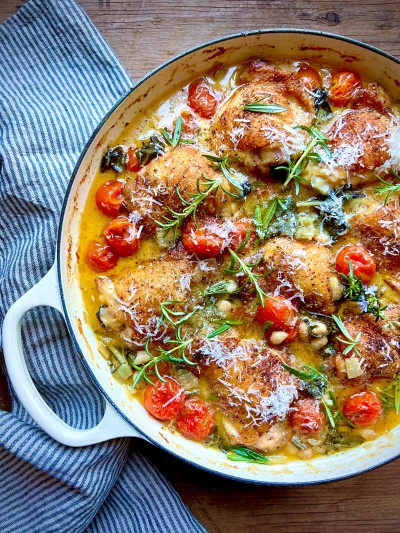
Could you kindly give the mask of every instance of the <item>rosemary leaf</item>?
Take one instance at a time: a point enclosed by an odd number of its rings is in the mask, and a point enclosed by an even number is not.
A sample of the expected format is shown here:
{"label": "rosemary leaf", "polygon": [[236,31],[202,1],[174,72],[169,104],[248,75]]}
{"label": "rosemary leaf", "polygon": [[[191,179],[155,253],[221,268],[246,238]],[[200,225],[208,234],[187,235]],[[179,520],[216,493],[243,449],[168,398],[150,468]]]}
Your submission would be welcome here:
{"label": "rosemary leaf", "polygon": [[269,459],[263,455],[257,452],[245,447],[234,446],[229,449],[228,455],[227,453],[227,458],[232,461],[253,463],[260,464],[266,464],[270,463]]}

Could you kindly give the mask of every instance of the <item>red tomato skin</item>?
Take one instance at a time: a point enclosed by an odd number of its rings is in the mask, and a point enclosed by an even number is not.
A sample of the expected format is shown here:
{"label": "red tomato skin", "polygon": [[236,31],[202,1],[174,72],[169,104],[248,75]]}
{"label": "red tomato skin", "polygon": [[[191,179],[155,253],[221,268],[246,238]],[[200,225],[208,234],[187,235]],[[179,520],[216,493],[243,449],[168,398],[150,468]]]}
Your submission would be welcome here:
{"label": "red tomato skin", "polygon": [[356,93],[362,86],[361,78],[357,73],[345,70],[337,72],[332,75],[329,91],[329,97],[332,104],[338,107],[342,107],[347,105]]}
{"label": "red tomato skin", "polygon": [[123,194],[125,186],[123,182],[117,180],[113,180],[107,182],[100,186],[96,193],[96,204],[99,210],[105,215],[113,217],[118,216],[122,211],[124,207],[124,198]]}
{"label": "red tomato skin", "polygon": [[141,167],[139,159],[137,155],[137,148],[135,147],[130,147],[127,152],[127,156],[125,166],[126,170],[133,172],[137,172],[139,171]]}
{"label": "red tomato skin", "polygon": [[225,238],[219,234],[224,231],[224,223],[213,217],[206,217],[197,220],[197,228],[193,220],[188,223],[182,235],[182,243],[186,250],[197,255],[200,258],[215,258],[222,254],[228,247],[235,251],[239,247],[245,237],[248,230],[252,231],[252,224],[248,221],[239,221],[235,222],[233,227],[226,231],[227,237]]}
{"label": "red tomato skin", "polygon": [[185,402],[185,390],[171,377],[165,377],[166,381],[164,382],[158,379],[153,381],[153,385],[148,384],[144,392],[144,404],[147,411],[156,419],[165,421],[168,420],[173,420],[179,413],[183,407]]}
{"label": "red tomato skin", "polygon": [[323,428],[325,421],[325,416],[316,401],[311,399],[301,399],[296,402],[289,414],[289,422],[293,429],[303,434],[310,434],[308,435],[319,433]]}
{"label": "red tomato skin", "polygon": [[139,249],[140,239],[136,227],[126,217],[119,217],[119,218],[112,220],[105,229],[103,233],[107,243],[120,257],[127,257],[132,255]]}
{"label": "red tomato skin", "polygon": [[307,89],[311,91],[315,91],[319,87],[321,87],[322,83],[321,77],[317,71],[313,68],[306,64],[303,64],[299,66],[298,74],[303,84]]}
{"label": "red tomato skin", "polygon": [[86,254],[86,259],[88,263],[92,270],[99,272],[104,272],[113,268],[117,265],[118,260],[118,256],[114,252],[111,247],[107,245],[103,245],[93,240],[88,246]]}
{"label": "red tomato skin", "polygon": [[345,401],[342,408],[343,415],[356,426],[360,426],[360,427],[372,425],[376,423],[381,415],[382,411],[382,405],[380,400],[374,392],[370,391],[361,391],[363,392],[356,393],[348,397]]}
{"label": "red tomato skin", "polygon": [[209,120],[215,114],[218,104],[218,99],[208,83],[205,79],[201,78],[194,81],[189,85],[188,94],[188,104],[191,109],[200,116]]}
{"label": "red tomato skin", "polygon": [[288,343],[295,339],[297,335],[297,327],[299,322],[298,313],[290,301],[280,296],[272,296],[269,298],[265,299],[265,307],[259,306],[257,313],[257,321],[264,325],[267,322],[272,322],[272,326],[266,329],[266,335],[269,337],[272,331],[283,331],[289,334],[283,343]]}
{"label": "red tomato skin", "polygon": [[202,440],[210,435],[214,429],[215,423],[214,415],[208,404],[202,399],[191,398],[186,401],[184,406],[176,420],[176,426],[179,432],[185,437],[192,440]]}
{"label": "red tomato skin", "polygon": [[349,245],[341,249],[336,256],[336,269],[340,274],[348,275],[350,271],[349,261],[351,261],[355,276],[359,277],[364,284],[370,282],[375,274],[376,270],[376,263],[372,255],[362,247],[353,245]]}

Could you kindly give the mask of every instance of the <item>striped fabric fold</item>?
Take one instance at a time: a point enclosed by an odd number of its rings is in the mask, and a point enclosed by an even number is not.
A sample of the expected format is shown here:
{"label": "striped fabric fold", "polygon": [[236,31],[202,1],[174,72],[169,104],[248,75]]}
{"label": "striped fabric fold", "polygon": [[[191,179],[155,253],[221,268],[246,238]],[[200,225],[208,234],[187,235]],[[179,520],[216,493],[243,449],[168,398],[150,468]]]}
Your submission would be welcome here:
{"label": "striped fabric fold", "polygon": [[[11,304],[44,276],[54,261],[57,226],[65,189],[79,155],[95,126],[107,112],[132,86],[131,80],[115,55],[84,13],[73,0],[30,0],[17,14],[0,27],[0,161],[0,323]],[[204,528],[183,504],[178,495],[144,455],[135,451],[135,440],[119,439],[80,449],[69,448],[56,443],[38,427],[13,394],[12,413],[0,412],[0,533],[95,532],[205,532]],[[56,310],[40,309],[28,314],[24,321],[23,334],[27,362],[36,385],[46,401],[63,420],[77,428],[93,427],[101,418],[103,409],[102,397],[85,373],[69,339],[65,325]]]}

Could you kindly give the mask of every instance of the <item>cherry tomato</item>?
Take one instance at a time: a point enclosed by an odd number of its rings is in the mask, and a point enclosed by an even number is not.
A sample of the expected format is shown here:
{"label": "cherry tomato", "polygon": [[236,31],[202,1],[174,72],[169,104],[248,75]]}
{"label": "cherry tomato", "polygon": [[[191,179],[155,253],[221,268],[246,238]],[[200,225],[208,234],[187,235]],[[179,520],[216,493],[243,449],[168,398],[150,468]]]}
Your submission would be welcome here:
{"label": "cherry tomato", "polygon": [[86,258],[88,263],[93,270],[100,272],[104,272],[113,268],[117,265],[118,260],[118,256],[114,252],[111,247],[107,245],[103,245],[93,240],[89,245],[87,249]]}
{"label": "cherry tomato", "polygon": [[115,180],[107,182],[100,186],[96,193],[96,205],[101,212],[108,216],[118,216],[121,212],[124,206],[124,198],[123,194],[125,186],[123,182]]}
{"label": "cherry tomato", "polygon": [[349,396],[344,402],[342,410],[344,416],[356,426],[368,426],[376,423],[382,412],[382,407],[381,402],[376,394],[370,391],[363,391]]}
{"label": "cherry tomato", "polygon": [[203,118],[209,119],[215,114],[218,103],[218,99],[208,83],[205,79],[201,78],[191,83],[188,90],[188,104],[190,108]]}
{"label": "cherry tomato", "polygon": [[158,379],[154,381],[154,385],[148,384],[144,392],[144,404],[147,411],[154,417],[160,420],[171,420],[175,418],[184,406],[185,400],[185,390],[171,377],[165,377],[166,381],[164,382]]}
{"label": "cherry tomato", "polygon": [[357,73],[349,71],[340,71],[333,74],[332,76],[329,90],[330,100],[333,105],[340,107],[347,105],[351,99],[362,86],[361,78]]}
{"label": "cherry tomato", "polygon": [[322,83],[321,77],[317,71],[311,67],[305,64],[299,66],[298,74],[302,82],[307,89],[311,91],[315,91],[319,87],[321,87]]}
{"label": "cherry tomato", "polygon": [[316,434],[322,430],[325,420],[325,415],[320,409],[319,405],[315,400],[309,399],[301,399],[296,402],[289,414],[289,422],[292,427],[299,432],[305,434]]}
{"label": "cherry tomato", "polygon": [[126,217],[119,217],[110,222],[103,233],[107,243],[119,256],[124,257],[131,256],[138,250],[140,242],[139,234],[134,224],[132,224]]}
{"label": "cherry tomato", "polygon": [[208,404],[201,399],[190,398],[192,399],[187,400],[183,408],[176,419],[176,426],[180,433],[185,437],[192,440],[201,440],[209,436],[213,431],[215,423],[214,415]]}
{"label": "cherry tomato", "polygon": [[283,331],[289,334],[284,342],[287,343],[291,342],[297,335],[297,328],[299,320],[298,315],[296,310],[290,301],[280,296],[272,296],[265,299],[265,303],[264,307],[260,306],[257,313],[257,319],[261,324],[272,323],[266,330],[266,335],[270,336],[273,331]]}
{"label": "cherry tomato", "polygon": [[137,155],[137,149],[134,147],[130,147],[127,152],[126,162],[125,164],[126,170],[133,172],[137,172],[139,171],[141,167],[139,159]]}
{"label": "cherry tomato", "polygon": [[355,276],[359,277],[363,283],[368,283],[374,277],[376,270],[376,264],[373,256],[362,247],[353,245],[349,245],[340,250],[336,257],[336,269],[340,274],[348,275],[350,271],[349,261],[351,261]]}

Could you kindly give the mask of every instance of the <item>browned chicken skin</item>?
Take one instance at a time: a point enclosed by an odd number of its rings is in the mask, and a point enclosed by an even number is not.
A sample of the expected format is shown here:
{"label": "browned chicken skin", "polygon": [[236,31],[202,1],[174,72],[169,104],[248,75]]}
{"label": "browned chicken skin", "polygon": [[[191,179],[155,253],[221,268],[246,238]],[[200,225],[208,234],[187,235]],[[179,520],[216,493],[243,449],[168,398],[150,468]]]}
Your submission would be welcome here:
{"label": "browned chicken skin", "polygon": [[[283,72],[262,61],[255,61],[244,70],[239,78],[239,83],[243,83],[218,110],[211,124],[212,143],[215,149],[221,154],[239,158],[240,163],[250,172],[267,172],[270,166],[285,163],[298,156],[303,149],[305,136],[303,130],[293,129],[299,124],[310,126],[314,115],[313,100],[306,90],[295,72]],[[244,106],[261,99],[263,104],[273,104],[283,106],[287,110],[279,113],[261,113],[245,110]]]}
{"label": "browned chicken skin", "polygon": [[[222,340],[215,339],[204,341],[203,345],[197,355],[202,374],[208,376],[213,392],[218,394],[223,411],[228,421],[224,428],[232,444],[243,444],[257,448],[273,445],[270,438],[259,440],[265,435],[272,436],[269,432],[276,422],[285,418],[292,402],[297,398],[297,379],[283,368],[281,363],[286,359],[286,354],[270,348],[263,343],[252,340],[241,340],[236,337],[229,337]],[[275,431],[276,448],[286,442],[286,434],[284,430]]]}
{"label": "browned chicken skin", "polygon": [[[159,227],[155,221],[163,221],[163,217],[172,218],[168,208],[181,213],[186,206],[182,201],[177,192],[177,187],[182,198],[186,201],[190,201],[192,196],[198,192],[199,183],[202,191],[207,187],[200,183],[205,181],[203,177],[213,180],[221,179],[221,173],[213,169],[198,149],[192,146],[178,146],[161,156],[153,160],[139,171],[135,179],[127,183],[125,190],[126,203],[132,220],[144,228],[144,234],[150,235]],[[215,196],[211,195],[203,204],[203,208],[210,213],[217,212],[221,203],[226,200],[226,195],[219,189]],[[224,187],[229,190],[229,184],[224,181]]]}
{"label": "browned chicken skin", "polygon": [[[364,372],[362,379],[377,378],[387,378],[392,379],[400,370],[400,343],[399,330],[395,327],[392,329],[389,325],[387,320],[376,320],[371,314],[364,314],[347,319],[344,323],[351,337],[356,338],[359,333],[362,333],[356,346],[359,353],[358,359]],[[390,304],[385,311],[387,318],[391,320],[398,321],[400,317],[400,305]],[[356,357],[355,353],[352,350],[349,354],[340,356],[343,358]],[[347,346],[338,342],[338,347],[344,350]],[[340,358],[337,363],[340,368]]]}

